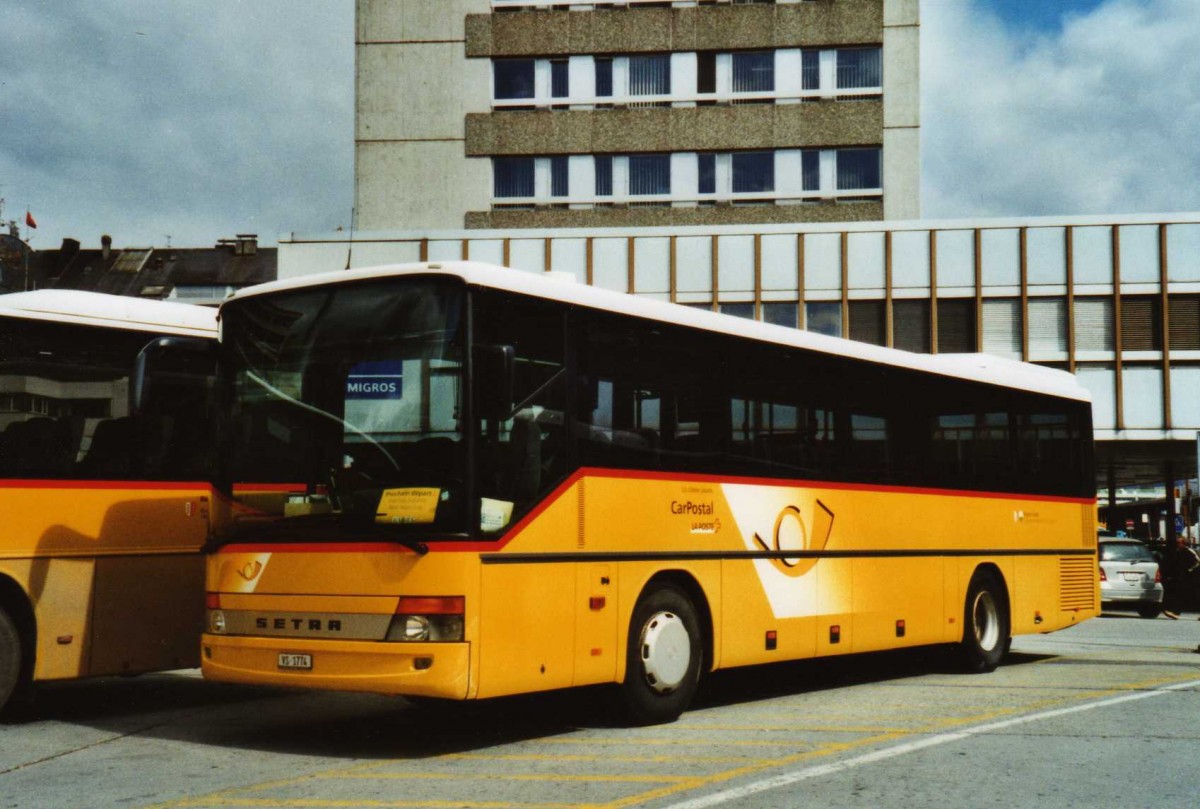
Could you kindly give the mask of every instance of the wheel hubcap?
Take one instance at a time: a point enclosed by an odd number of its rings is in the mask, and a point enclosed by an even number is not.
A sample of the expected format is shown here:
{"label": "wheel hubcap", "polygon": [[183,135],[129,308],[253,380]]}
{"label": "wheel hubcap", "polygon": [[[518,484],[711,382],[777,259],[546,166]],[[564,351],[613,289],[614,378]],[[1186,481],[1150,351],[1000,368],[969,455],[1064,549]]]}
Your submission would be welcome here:
{"label": "wheel hubcap", "polygon": [[689,668],[691,646],[687,628],[681,619],[673,613],[663,611],[656,614],[649,619],[643,629],[640,644],[644,676],[648,685],[657,693],[666,694],[676,689],[683,681]]}
{"label": "wheel hubcap", "polygon": [[990,592],[984,591],[977,594],[973,606],[973,621],[975,636],[979,648],[985,651],[990,651],[996,647],[999,641],[999,619],[997,607],[994,599]]}

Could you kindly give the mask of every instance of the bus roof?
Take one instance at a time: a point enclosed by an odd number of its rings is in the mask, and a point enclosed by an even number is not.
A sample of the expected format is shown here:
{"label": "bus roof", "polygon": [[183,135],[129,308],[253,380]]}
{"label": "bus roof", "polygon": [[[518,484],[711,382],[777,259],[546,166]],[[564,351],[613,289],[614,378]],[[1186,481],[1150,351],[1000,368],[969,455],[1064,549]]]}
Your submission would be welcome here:
{"label": "bus roof", "polygon": [[0,317],[17,317],[113,328],[120,328],[157,333],[216,338],[217,332],[217,312],[215,308],[75,290],[38,290],[0,295]]}
{"label": "bus roof", "polygon": [[578,283],[566,273],[532,273],[480,262],[448,261],[398,264],[317,274],[258,285],[236,292],[226,303],[257,295],[318,286],[409,275],[430,274],[457,277],[470,284],[520,293],[562,302],[824,353],[1083,401],[1091,401],[1090,393],[1068,372],[986,354],[920,354],[702,310]]}

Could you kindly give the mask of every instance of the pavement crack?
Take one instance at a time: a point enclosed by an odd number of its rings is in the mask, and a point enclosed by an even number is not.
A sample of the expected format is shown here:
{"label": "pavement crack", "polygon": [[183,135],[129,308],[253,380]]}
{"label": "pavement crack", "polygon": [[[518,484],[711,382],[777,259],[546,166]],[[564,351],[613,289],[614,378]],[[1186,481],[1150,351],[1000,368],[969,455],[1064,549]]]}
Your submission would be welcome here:
{"label": "pavement crack", "polygon": [[24,762],[0,771],[1,776],[67,757],[68,756],[114,742],[133,737],[152,730],[166,726],[168,722],[160,722],[142,727],[123,733],[116,734],[73,749],[61,751],[32,761]]}

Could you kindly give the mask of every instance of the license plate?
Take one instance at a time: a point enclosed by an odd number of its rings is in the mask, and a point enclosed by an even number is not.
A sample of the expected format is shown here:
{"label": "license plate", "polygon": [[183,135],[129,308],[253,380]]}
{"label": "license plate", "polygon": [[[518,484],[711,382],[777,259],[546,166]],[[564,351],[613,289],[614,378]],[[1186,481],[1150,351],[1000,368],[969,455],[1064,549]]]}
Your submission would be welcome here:
{"label": "license plate", "polygon": [[312,654],[283,653],[278,654],[278,667],[281,669],[304,670],[312,670]]}
{"label": "license plate", "polygon": [[1126,581],[1139,582],[1143,580],[1143,574],[1139,572],[1134,572],[1126,571],[1121,574]]}

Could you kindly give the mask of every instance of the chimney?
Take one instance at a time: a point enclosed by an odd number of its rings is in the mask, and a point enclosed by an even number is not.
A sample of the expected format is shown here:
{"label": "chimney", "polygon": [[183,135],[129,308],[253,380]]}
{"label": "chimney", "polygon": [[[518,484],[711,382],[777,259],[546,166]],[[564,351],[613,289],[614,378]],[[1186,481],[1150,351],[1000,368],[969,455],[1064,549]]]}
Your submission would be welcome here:
{"label": "chimney", "polygon": [[101,238],[102,257],[104,261],[108,260],[110,256],[112,245],[112,237],[105,233]]}

